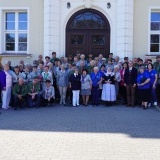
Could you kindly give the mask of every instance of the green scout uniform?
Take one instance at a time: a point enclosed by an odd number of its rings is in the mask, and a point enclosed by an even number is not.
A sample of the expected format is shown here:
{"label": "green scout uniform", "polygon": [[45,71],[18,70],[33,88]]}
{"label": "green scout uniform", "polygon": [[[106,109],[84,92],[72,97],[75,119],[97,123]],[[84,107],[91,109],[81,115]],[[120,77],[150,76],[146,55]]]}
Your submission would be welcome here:
{"label": "green scout uniform", "polygon": [[55,61],[59,60],[59,59],[55,57],[56,58],[51,58],[50,62],[53,64]]}
{"label": "green scout uniform", "polygon": [[17,83],[17,84],[14,85],[13,90],[12,92],[14,96],[19,96],[17,95],[26,96],[27,94],[27,87],[24,83],[22,86]]}
{"label": "green scout uniform", "polygon": [[31,84],[30,82],[27,86],[28,93],[33,93],[40,92],[41,88],[40,87],[40,83],[36,83],[34,86],[32,81]]}

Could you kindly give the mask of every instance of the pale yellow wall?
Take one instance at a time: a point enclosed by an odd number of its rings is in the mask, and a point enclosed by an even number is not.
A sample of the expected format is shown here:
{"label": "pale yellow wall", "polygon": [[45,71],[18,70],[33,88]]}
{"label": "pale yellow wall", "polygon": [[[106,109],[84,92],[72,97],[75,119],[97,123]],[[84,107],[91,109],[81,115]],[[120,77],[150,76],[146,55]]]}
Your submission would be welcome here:
{"label": "pale yellow wall", "polygon": [[3,62],[9,59],[10,59],[13,61],[13,65],[15,65],[19,59],[23,59],[27,62],[29,63],[33,61],[33,59],[37,59],[38,55],[39,54],[43,54],[43,34],[44,32],[43,27],[44,29],[43,16],[44,4],[43,0],[6,0],[1,0],[0,3],[0,7],[23,7],[28,7],[29,9],[29,54],[33,54],[32,58],[30,59],[25,58],[27,57],[3,57]]}
{"label": "pale yellow wall", "polygon": [[135,0],[134,9],[134,56],[132,57],[139,57],[144,58],[145,54],[149,54],[148,51],[148,42],[149,22],[149,8],[152,7],[160,7],[160,0]]}

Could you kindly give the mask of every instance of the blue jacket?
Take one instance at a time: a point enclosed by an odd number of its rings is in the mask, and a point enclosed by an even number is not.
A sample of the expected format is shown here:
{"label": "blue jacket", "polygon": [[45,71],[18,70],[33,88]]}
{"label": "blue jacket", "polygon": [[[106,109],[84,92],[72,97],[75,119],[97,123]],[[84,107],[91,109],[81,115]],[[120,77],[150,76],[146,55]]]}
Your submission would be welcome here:
{"label": "blue jacket", "polygon": [[2,89],[3,90],[4,87],[6,87],[6,75],[4,71],[1,71],[0,74],[0,93]]}

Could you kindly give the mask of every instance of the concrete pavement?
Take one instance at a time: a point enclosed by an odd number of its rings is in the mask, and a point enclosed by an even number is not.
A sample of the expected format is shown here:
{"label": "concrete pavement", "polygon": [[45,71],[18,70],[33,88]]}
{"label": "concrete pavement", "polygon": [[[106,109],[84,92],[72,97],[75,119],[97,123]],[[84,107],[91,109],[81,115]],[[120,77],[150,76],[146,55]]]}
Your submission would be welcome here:
{"label": "concrete pavement", "polygon": [[15,111],[11,109],[7,110],[1,110],[0,119],[0,160],[160,160],[160,112],[154,109],[144,110],[140,108],[127,108],[123,106],[118,106],[106,107],[102,106],[94,107],[90,106],[86,107],[81,106],[79,107],[63,107],[57,104],[53,107],[25,109]]}

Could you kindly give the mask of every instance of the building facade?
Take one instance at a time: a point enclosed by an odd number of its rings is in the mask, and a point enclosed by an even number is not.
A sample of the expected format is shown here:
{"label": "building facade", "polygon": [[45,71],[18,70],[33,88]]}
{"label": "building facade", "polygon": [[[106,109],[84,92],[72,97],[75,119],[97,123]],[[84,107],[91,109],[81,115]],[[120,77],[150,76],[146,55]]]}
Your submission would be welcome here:
{"label": "building facade", "polygon": [[126,56],[130,58],[139,57],[144,58],[146,55],[155,57],[154,56],[160,53],[160,4],[159,0],[83,0],[22,0],[14,0],[14,4],[11,0],[6,0],[4,1],[0,1],[0,55],[4,61],[11,59],[15,65],[18,59],[22,59],[30,63],[37,58],[39,54],[43,54],[45,56],[51,56],[52,51],[56,52],[58,57],[71,55],[74,55],[77,50],[87,55],[92,52],[95,56],[101,53],[106,57],[110,52],[122,58]]}

